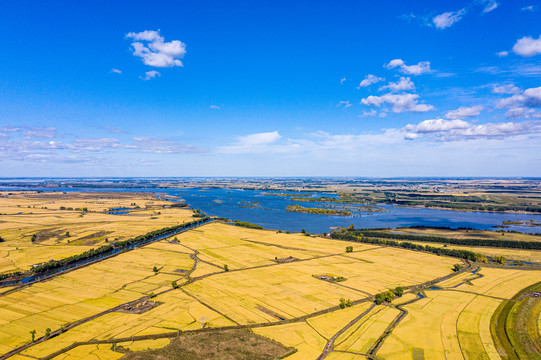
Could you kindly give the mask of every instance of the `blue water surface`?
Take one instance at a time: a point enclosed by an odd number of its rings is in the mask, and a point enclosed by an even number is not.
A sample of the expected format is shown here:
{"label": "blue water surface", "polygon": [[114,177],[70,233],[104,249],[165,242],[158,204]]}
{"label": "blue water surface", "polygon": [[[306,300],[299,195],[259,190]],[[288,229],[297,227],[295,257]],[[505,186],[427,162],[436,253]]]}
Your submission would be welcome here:
{"label": "blue water surface", "polygon": [[[33,190],[73,192],[71,191],[118,192],[150,192],[155,193],[159,196],[168,195],[177,197],[173,201],[186,201],[193,209],[200,209],[208,215],[228,218],[234,220],[240,220],[258,224],[266,228],[297,232],[303,229],[309,232],[316,233],[328,232],[334,227],[341,227],[353,224],[357,228],[375,228],[409,226],[434,226],[455,228],[462,227],[477,229],[491,229],[495,225],[501,225],[503,221],[533,220],[541,224],[541,214],[519,214],[488,212],[470,212],[434,209],[421,207],[403,207],[386,204],[378,205],[385,212],[373,212],[361,211],[355,208],[355,204],[328,204],[313,202],[300,202],[292,201],[287,197],[265,195],[265,191],[220,189],[203,189],[193,188],[189,189],[167,188],[152,189],[142,188],[59,188],[34,188]],[[286,206],[295,204],[307,207],[320,207],[333,206],[339,209],[347,209],[353,212],[353,216],[335,216],[286,212]],[[507,230],[513,230],[532,233],[541,232],[541,227],[510,226]],[[317,193],[310,194],[314,197],[327,196],[337,198],[337,194]],[[28,188],[2,187],[2,191],[28,190]]]}

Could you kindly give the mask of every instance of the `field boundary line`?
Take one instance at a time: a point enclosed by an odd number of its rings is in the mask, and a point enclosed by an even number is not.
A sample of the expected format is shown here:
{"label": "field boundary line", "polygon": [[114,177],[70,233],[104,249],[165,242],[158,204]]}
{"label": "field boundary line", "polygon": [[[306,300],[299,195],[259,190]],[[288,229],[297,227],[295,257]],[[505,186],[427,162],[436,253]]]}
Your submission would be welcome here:
{"label": "field boundary line", "polygon": [[345,326],[332,336],[328,341],[323,351],[320,355],[316,360],[322,360],[326,358],[330,352],[332,352],[334,347],[334,343],[337,338],[354,325],[365,316],[374,308],[376,307],[376,303],[372,303],[372,305],[366,310],[351,321]]}

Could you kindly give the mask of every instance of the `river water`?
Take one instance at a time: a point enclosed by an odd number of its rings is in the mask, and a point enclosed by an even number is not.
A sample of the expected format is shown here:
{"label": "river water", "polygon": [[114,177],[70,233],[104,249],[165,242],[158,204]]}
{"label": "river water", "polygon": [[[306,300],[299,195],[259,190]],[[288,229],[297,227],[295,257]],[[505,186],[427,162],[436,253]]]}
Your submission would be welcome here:
{"label": "river water", "polygon": [[[541,214],[519,214],[476,212],[469,212],[411,207],[402,207],[384,204],[378,206],[383,212],[369,212],[357,209],[352,205],[325,204],[313,202],[300,202],[292,201],[287,197],[265,195],[264,191],[220,189],[188,189],[166,188],[155,189],[111,188],[54,188],[55,191],[91,191],[100,192],[107,191],[152,192],[161,196],[166,195],[177,196],[173,201],[185,200],[193,209],[200,209],[207,214],[237,220],[246,221],[260,225],[266,228],[297,232],[304,228],[307,232],[320,233],[327,232],[333,227],[340,227],[352,224],[357,228],[373,228],[407,226],[441,226],[454,228],[463,227],[478,229],[493,229],[492,225],[501,225],[503,221],[533,220],[541,224]],[[295,204],[306,207],[336,206],[350,210],[353,216],[335,216],[286,212],[286,206]],[[541,232],[541,227],[510,226],[508,230],[534,233]],[[3,187],[1,191],[28,190],[27,188]],[[336,195],[317,193],[312,196],[323,196],[336,197]],[[52,191],[52,189],[36,188],[35,190]]]}

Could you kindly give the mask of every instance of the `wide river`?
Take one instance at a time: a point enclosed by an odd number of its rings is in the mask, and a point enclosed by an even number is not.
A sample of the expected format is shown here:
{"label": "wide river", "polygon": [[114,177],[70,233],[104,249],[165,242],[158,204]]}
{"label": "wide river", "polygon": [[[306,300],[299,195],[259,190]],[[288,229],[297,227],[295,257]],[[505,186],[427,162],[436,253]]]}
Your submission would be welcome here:
{"label": "wide river", "polygon": [[[501,225],[503,221],[533,220],[541,224],[541,214],[520,214],[477,212],[468,212],[412,207],[402,207],[383,204],[377,206],[383,212],[367,212],[356,209],[354,204],[339,205],[335,204],[325,204],[313,202],[296,202],[282,196],[269,196],[263,191],[219,189],[178,189],[174,188],[144,189],[64,188],[55,188],[54,191],[109,191],[152,192],[162,196],[167,194],[185,200],[193,209],[200,209],[207,214],[237,220],[241,220],[258,224],[266,228],[297,232],[304,228],[307,232],[320,233],[327,232],[333,227],[340,227],[352,224],[357,228],[372,228],[425,225],[425,226],[466,227],[477,229],[493,229],[493,225]],[[354,214],[351,216],[335,216],[286,212],[286,206],[296,204],[306,207],[320,207],[328,205],[349,209]],[[541,232],[541,227],[512,226],[507,229],[532,233]],[[0,189],[4,191],[17,190],[26,190],[23,188],[5,187]],[[323,194],[319,193],[312,196],[337,196],[332,194]],[[53,191],[43,187],[42,191]]]}

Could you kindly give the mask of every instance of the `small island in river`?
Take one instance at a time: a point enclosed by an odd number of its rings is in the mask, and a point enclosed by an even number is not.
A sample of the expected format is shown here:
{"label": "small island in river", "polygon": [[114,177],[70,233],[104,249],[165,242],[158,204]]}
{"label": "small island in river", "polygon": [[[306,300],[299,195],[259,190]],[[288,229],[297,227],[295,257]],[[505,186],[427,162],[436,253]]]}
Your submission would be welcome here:
{"label": "small island in river", "polygon": [[315,214],[328,215],[351,216],[352,212],[345,210],[334,209],[330,209],[307,207],[303,207],[299,205],[288,205],[285,211],[292,212],[304,213]]}

